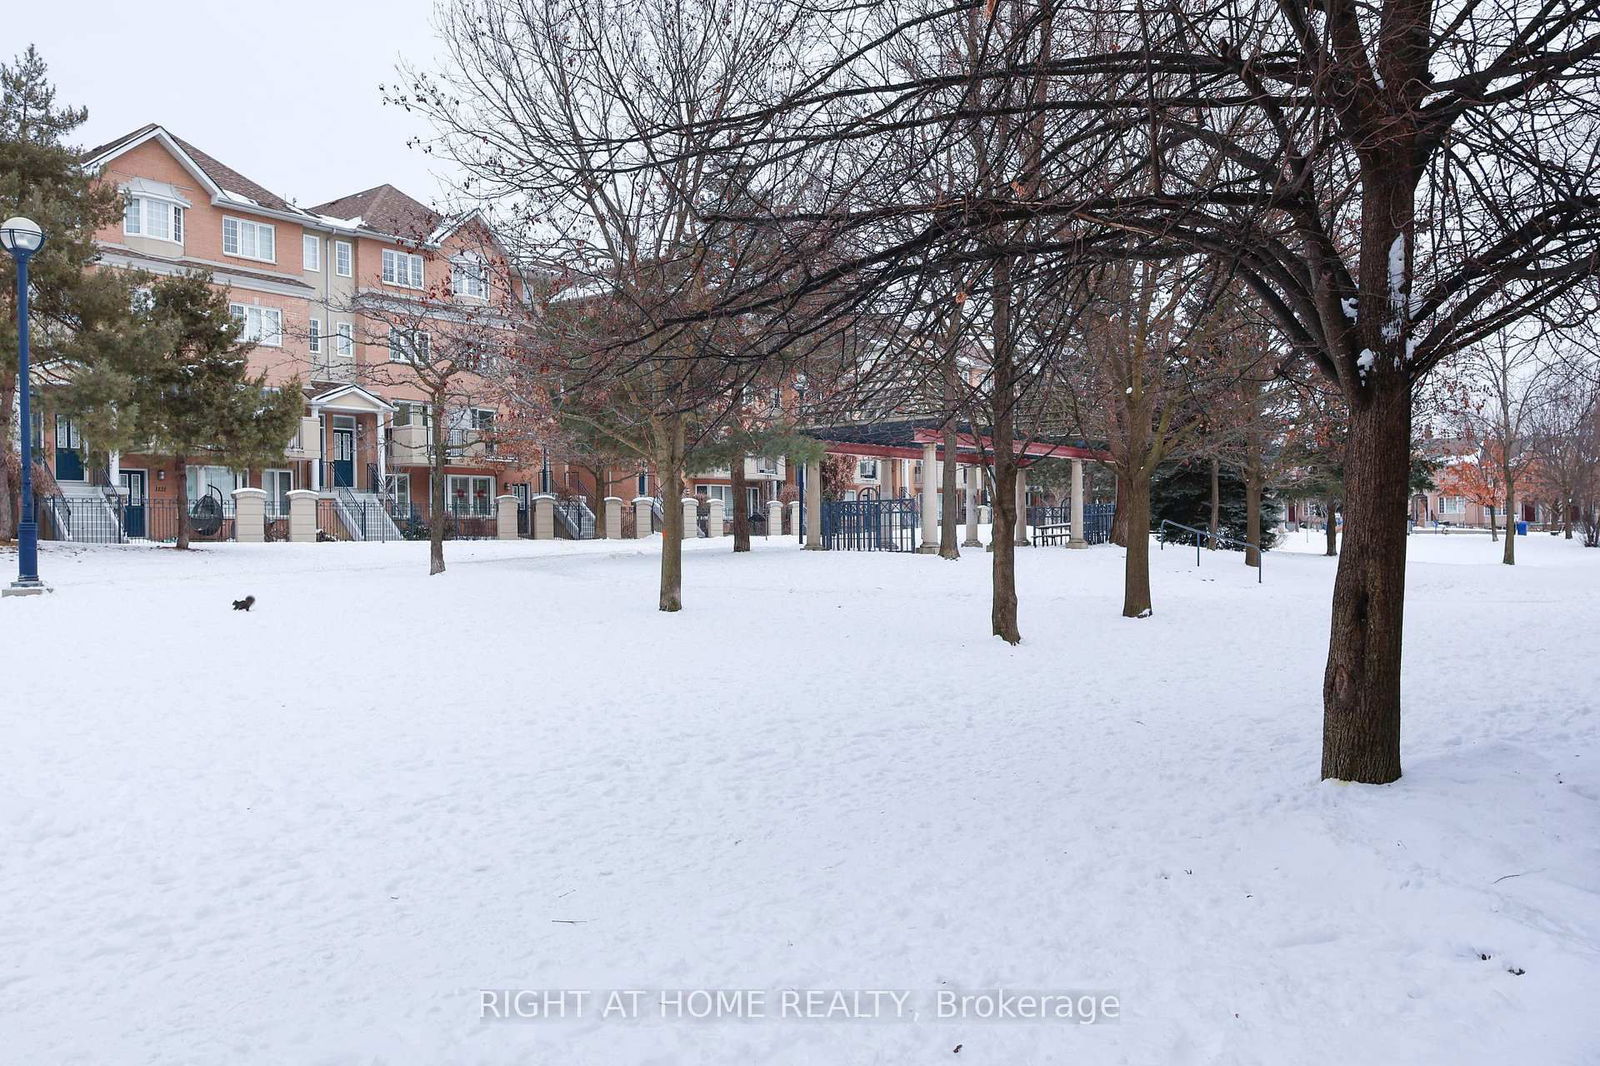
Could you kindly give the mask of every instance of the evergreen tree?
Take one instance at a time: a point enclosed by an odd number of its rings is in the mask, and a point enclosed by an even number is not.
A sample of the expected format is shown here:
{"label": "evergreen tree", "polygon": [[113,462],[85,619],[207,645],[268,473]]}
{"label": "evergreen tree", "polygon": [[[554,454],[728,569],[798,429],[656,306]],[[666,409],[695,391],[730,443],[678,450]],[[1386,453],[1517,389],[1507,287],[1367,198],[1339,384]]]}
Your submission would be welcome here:
{"label": "evergreen tree", "polygon": [[[1152,524],[1157,528],[1164,519],[1200,529],[1209,528],[1211,512],[1211,469],[1208,460],[1163,466],[1152,480]],[[1220,487],[1220,512],[1219,533],[1240,542],[1246,540],[1247,518],[1246,488],[1243,479],[1223,466],[1218,474]],[[1263,549],[1270,549],[1276,541],[1275,528],[1281,516],[1281,506],[1270,497],[1264,497],[1261,506],[1261,536]],[[1163,534],[1165,539],[1186,539],[1188,535],[1176,536],[1170,530]]]}
{"label": "evergreen tree", "polygon": [[[31,353],[37,380],[81,382],[84,399],[120,390],[114,374],[99,373],[112,353],[149,343],[140,333],[146,322],[134,312],[129,298],[138,280],[122,272],[90,269],[96,255],[93,232],[121,217],[122,199],[116,188],[97,182],[79,164],[79,151],[64,142],[88,117],[84,108],[58,107],[43,58],[31,47],[11,64],[0,63],[0,218],[22,215],[40,224],[46,236],[45,245],[30,263]],[[18,504],[13,437],[17,405],[16,265],[8,255],[0,255],[0,540],[14,537]]]}
{"label": "evergreen tree", "polygon": [[196,273],[160,278],[150,286],[146,312],[169,341],[161,354],[121,368],[132,383],[124,401],[121,431],[128,435],[125,444],[174,461],[180,513],[177,547],[185,550],[189,544],[187,477],[187,457],[202,454],[234,469],[263,466],[281,460],[302,411],[303,399],[298,378],[278,389],[267,386],[264,374],[250,375],[247,355],[254,345],[240,340],[243,325],[230,313],[226,293],[214,287],[207,275]]}

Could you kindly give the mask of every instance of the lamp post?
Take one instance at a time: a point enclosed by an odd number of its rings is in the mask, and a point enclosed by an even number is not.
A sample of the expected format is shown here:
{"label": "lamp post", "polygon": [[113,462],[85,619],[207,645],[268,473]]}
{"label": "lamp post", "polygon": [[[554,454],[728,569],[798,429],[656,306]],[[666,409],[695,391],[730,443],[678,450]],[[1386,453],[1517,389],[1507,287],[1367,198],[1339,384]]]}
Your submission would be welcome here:
{"label": "lamp post", "polygon": [[44,233],[37,223],[22,217],[13,217],[0,224],[0,245],[15,259],[17,270],[17,318],[19,365],[19,411],[21,432],[20,463],[21,518],[17,528],[19,578],[8,588],[0,589],[0,595],[32,595],[45,591],[46,587],[38,576],[37,551],[37,528],[32,481],[32,429],[30,405],[28,265],[31,258],[44,245]]}

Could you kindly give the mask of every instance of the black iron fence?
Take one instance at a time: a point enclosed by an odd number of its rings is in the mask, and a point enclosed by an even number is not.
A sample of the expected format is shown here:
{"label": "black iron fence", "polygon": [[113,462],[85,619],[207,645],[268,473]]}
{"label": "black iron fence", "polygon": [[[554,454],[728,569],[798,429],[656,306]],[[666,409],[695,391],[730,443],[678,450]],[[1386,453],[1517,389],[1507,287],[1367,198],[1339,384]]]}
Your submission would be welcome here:
{"label": "black iron fence", "polygon": [[57,494],[40,494],[35,499],[41,539],[89,544],[106,544],[145,541],[175,543],[183,527],[192,542],[215,542],[235,540],[236,522],[233,500],[211,493],[185,506],[174,500],[147,500],[140,502],[125,502],[116,495],[67,497]]}
{"label": "black iron fence", "polygon": [[[1084,504],[1084,540],[1091,545],[1109,542],[1115,508],[1115,504]],[[1063,527],[1070,530],[1071,520],[1071,505],[1035,505],[1027,508],[1027,519],[1030,527]]]}
{"label": "black iron fence", "polygon": [[860,499],[852,501],[826,501],[822,504],[821,533],[825,547],[831,550],[890,551],[910,552],[915,550],[919,508],[913,498],[892,498],[888,499]]}

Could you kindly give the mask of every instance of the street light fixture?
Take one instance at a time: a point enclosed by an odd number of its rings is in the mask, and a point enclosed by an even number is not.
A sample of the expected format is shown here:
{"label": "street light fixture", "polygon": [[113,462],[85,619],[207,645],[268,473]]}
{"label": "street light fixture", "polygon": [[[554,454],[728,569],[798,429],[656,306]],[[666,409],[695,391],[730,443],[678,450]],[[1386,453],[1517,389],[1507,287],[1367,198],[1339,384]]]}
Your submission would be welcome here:
{"label": "street light fixture", "polygon": [[42,228],[30,219],[15,216],[0,223],[0,243],[17,263],[17,313],[19,376],[19,410],[21,433],[20,465],[21,519],[17,528],[19,578],[9,587],[0,590],[0,596],[39,594],[47,589],[38,576],[37,553],[37,528],[32,481],[32,446],[33,436],[30,407],[29,334],[29,295],[28,272],[29,261],[43,246],[45,238]]}

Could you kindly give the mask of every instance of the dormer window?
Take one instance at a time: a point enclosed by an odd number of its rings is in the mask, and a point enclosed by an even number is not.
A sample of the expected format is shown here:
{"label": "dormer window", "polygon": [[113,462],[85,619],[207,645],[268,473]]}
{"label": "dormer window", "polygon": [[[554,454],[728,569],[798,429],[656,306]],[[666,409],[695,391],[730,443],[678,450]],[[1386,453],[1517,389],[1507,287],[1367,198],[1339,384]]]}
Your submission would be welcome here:
{"label": "dormer window", "polygon": [[126,202],[124,216],[124,234],[170,241],[181,245],[183,241],[184,208],[174,202],[143,196],[129,196]]}

